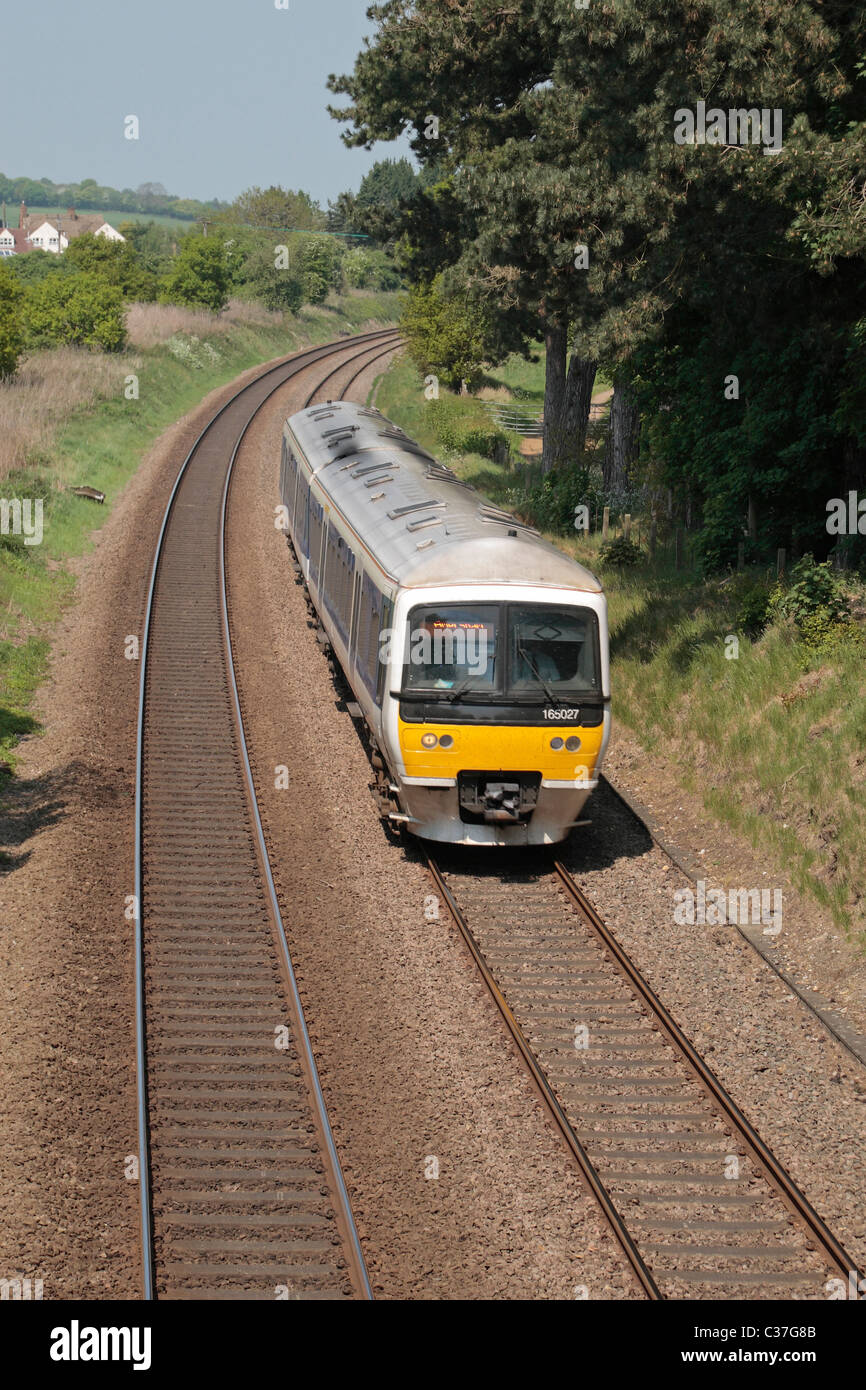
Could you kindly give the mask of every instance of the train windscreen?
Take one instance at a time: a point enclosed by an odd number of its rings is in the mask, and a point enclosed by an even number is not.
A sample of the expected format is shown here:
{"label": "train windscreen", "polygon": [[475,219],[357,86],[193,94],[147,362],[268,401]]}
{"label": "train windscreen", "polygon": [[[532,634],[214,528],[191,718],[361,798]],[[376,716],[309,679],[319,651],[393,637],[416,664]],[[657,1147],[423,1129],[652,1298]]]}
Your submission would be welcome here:
{"label": "train windscreen", "polygon": [[402,692],[452,700],[456,698],[510,700],[522,703],[555,703],[601,691],[597,616],[590,610],[563,604],[508,604],[460,604],[418,607],[410,613]]}

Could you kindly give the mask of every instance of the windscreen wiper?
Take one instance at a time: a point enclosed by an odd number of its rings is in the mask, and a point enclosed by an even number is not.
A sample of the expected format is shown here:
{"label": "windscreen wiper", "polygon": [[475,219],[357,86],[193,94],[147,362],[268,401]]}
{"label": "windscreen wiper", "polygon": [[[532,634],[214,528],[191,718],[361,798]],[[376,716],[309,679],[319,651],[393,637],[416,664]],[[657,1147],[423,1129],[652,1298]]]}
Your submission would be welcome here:
{"label": "windscreen wiper", "polygon": [[550,688],[546,681],[542,678],[538,669],[534,661],[525,648],[518,641],[517,646],[517,654],[524,659],[531,670],[542,687],[551,704],[556,707],[560,707],[560,702]]}
{"label": "windscreen wiper", "polygon": [[464,694],[472,683],[479,678],[475,675],[470,675],[462,681],[447,694],[446,699],[449,703],[455,702],[458,698]]}

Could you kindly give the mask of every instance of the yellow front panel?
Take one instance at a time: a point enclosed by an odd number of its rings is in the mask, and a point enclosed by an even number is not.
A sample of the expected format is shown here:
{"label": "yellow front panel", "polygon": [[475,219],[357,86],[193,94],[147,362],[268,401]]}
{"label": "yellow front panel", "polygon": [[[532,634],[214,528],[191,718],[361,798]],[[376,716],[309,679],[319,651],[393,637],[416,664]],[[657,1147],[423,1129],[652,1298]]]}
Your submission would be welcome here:
{"label": "yellow front panel", "polygon": [[[592,776],[604,734],[604,724],[589,728],[572,725],[521,726],[517,725],[499,726],[462,724],[408,723],[400,720],[400,741],[407,775],[413,777],[450,778],[465,770],[519,771],[540,772],[544,779],[570,779],[578,776],[576,769],[582,767]],[[425,733],[453,736],[454,744],[446,750],[438,746],[431,750],[423,747],[421,740]],[[574,753],[563,748],[556,752],[550,746],[551,739],[558,737],[564,740],[573,735],[581,738],[581,748]]]}

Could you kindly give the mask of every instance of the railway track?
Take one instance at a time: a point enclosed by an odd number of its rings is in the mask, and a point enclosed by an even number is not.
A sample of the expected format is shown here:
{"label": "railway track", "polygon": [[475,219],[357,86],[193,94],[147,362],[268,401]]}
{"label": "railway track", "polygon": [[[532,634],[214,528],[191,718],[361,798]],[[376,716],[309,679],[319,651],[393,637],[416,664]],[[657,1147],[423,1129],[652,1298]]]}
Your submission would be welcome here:
{"label": "railway track", "polygon": [[429,858],[429,870],[506,1021],[542,1095],[605,1214],[648,1299],[826,1299],[829,1279],[847,1280],[856,1267],[698,1055],[560,862],[502,876],[494,866],[447,868]]}
{"label": "railway track", "polygon": [[200,1299],[340,1299],[372,1296],[322,1095],[267,858],[245,744],[229,641],[223,550],[226,501],[234,458],[247,427],[272,394],[301,373],[315,374],[308,404],[327,382],[341,382],[341,395],[371,363],[395,349],[399,335],[389,330],[306,351],[266,371],[231,397],[200,434],[181,468],[168,504],[153,564],[142,647],[136,785],[136,960],[139,1165],[145,1298]]}

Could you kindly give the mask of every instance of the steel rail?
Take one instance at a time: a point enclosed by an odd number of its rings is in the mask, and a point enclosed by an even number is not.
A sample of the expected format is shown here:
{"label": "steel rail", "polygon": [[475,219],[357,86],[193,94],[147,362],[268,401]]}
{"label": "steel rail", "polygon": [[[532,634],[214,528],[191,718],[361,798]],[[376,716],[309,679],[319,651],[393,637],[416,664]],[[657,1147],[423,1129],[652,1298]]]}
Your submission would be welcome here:
{"label": "steel rail", "polygon": [[587,1152],[570,1123],[507,1001],[491,972],[465,917],[449,889],[435,861],[428,855],[427,865],[435,883],[446,902],[451,915],[466,942],[484,980],[551,1114],[572,1152],[633,1270],[650,1300],[660,1300],[662,1295],[649,1269],[645,1263]]}
{"label": "steel rail", "polygon": [[[248,391],[261,384],[268,376],[282,374],[265,401],[284,384],[319,360],[344,350],[349,344],[339,341],[294,354],[262,372],[231,395],[202,428],[181,464],[166,505],[152,561],[145,606],[145,615],[141,649],[136,751],[134,882],[135,1016],[136,1038],[138,1165],[143,1286],[144,1298],[149,1301],[155,1298],[150,1137],[149,1132],[143,924],[142,919],[142,833],[144,744],[143,740],[148,652],[156,583],[166,532],[177,494],[191,461],[214,424]],[[385,337],[400,338],[394,331],[385,329],[358,336],[352,341],[379,340]],[[261,401],[251,416],[251,420],[265,402]]]}
{"label": "steel rail", "polygon": [[[573,905],[611,959],[613,971],[622,973],[635,998],[679,1054],[691,1075],[751,1155],[768,1188],[819,1243],[822,1255],[849,1282],[852,1275],[859,1281],[863,1274],[763,1141],[683,1033],[560,860],[553,863],[557,880],[565,889]],[[435,859],[426,855],[428,870],[467,946],[519,1050],[537,1088],[580,1167],[630,1265],[651,1301],[666,1298],[632,1237],[614,1199],[557,1096],[543,1064],[539,1060],[464,914]],[[676,1278],[676,1270],[663,1270],[665,1278]]]}
{"label": "steel rail", "polygon": [[690,1042],[622,947],[618,943],[563,863],[555,860],[554,867],[561,882],[579,910],[623,971],[634,989],[648,1006],[670,1040],[680,1052],[709,1094],[737,1130],[768,1179],[780,1192],[793,1212],[808,1225],[828,1256],[847,1277],[851,1273],[864,1277],[847,1253],[739,1108],[736,1103]]}

